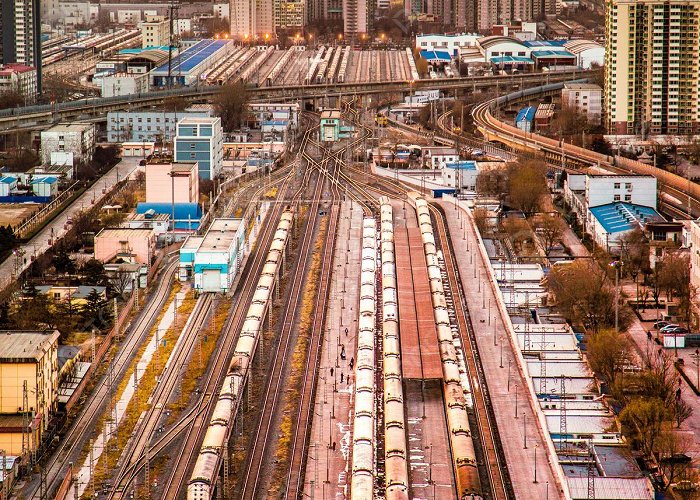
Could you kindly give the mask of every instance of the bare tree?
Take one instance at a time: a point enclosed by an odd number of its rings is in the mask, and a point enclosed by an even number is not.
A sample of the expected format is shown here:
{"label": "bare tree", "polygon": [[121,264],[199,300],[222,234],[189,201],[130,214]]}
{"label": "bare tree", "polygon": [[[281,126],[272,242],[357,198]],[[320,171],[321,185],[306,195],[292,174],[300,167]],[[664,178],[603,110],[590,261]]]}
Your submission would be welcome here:
{"label": "bare tree", "polygon": [[508,189],[510,202],[513,207],[524,212],[526,214],[531,214],[537,212],[541,205],[541,199],[548,191],[545,176],[546,166],[541,161],[528,161],[521,165],[510,168]]}
{"label": "bare tree", "polygon": [[544,247],[545,253],[548,256],[555,244],[559,242],[564,232],[564,226],[561,219],[558,215],[544,214],[539,217],[536,223],[536,231]]}
{"label": "bare tree", "polygon": [[132,283],[132,277],[130,272],[119,270],[109,276],[108,280],[111,287],[117,295],[122,296],[126,293],[129,289]]}
{"label": "bare tree", "polygon": [[630,339],[627,336],[616,332],[610,329],[603,329],[590,335],[588,341],[586,353],[589,362],[592,369],[607,382],[611,385],[615,384],[617,377],[632,360]]}

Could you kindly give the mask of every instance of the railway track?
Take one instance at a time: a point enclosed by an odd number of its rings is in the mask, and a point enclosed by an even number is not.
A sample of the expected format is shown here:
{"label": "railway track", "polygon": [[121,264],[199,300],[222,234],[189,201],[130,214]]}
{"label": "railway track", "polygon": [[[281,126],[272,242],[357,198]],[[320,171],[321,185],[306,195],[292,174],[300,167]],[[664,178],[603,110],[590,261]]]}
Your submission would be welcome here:
{"label": "railway track", "polygon": [[200,296],[181,334],[172,356],[166,365],[153,392],[150,396],[151,403],[148,410],[140,419],[133,433],[134,437],[122,452],[120,459],[122,463],[109,498],[122,498],[139,471],[142,455],[145,463],[152,457],[149,447],[153,434],[165,412],[168,403],[174,395],[180,381],[181,369],[192,353],[197,341],[199,332],[206,319],[212,311],[213,294],[206,293]]}
{"label": "railway track", "polygon": [[515,499],[513,488],[510,480],[503,450],[488,391],[485,374],[481,365],[473,327],[468,312],[469,307],[464,297],[446,222],[444,214],[434,204],[429,204],[439,238],[440,248],[442,252],[452,296],[456,306],[454,310],[458,324],[462,347],[464,351],[469,380],[478,380],[478,384],[472,384],[472,398],[474,402],[474,412],[478,422],[478,431],[485,458],[484,466],[487,472],[493,497],[498,500]]}
{"label": "railway track", "polygon": [[[100,416],[104,411],[108,401],[113,395],[109,393],[110,386],[108,377],[112,377],[111,387],[116,388],[123,377],[132,359],[137,352],[145,337],[152,327],[169,294],[172,279],[177,268],[177,260],[168,263],[161,273],[158,286],[145,308],[139,315],[128,329],[124,343],[117,353],[110,367],[111,375],[108,371],[98,383],[96,388],[82,407],[82,410],[48,463],[44,467],[46,478],[47,491],[51,496],[63,480],[68,468],[68,462],[75,462],[86,443]],[[41,498],[39,488],[32,492],[26,491],[24,496],[36,499]]]}
{"label": "railway track", "polygon": [[[213,365],[209,370],[202,389],[201,410],[197,413],[192,422],[185,430],[185,436],[175,458],[175,464],[164,485],[164,494],[162,498],[174,500],[180,498],[183,492],[193,464],[199,451],[199,447],[207,428],[216,399],[211,396],[220,388],[225,376],[249,306],[255,291],[256,279],[249,279],[260,274],[278,222],[284,208],[283,203],[273,203],[255,247],[241,275],[241,287],[234,298],[233,308],[223,328],[223,338]],[[283,200],[291,181],[291,174],[281,179],[280,196]]]}
{"label": "railway track", "polygon": [[[449,235],[443,214],[431,204],[430,208],[437,225],[436,229],[444,257],[451,290],[459,292],[457,298],[459,305],[455,310],[470,380],[478,379],[478,387],[473,387],[474,408],[477,419],[479,436],[485,458],[484,464],[493,498],[500,499],[513,499],[514,495],[497,426],[493,412],[485,376],[481,365],[470,319],[468,315],[468,306],[464,299],[449,239]],[[402,189],[406,195],[408,190],[401,188],[384,178],[351,167],[350,170],[374,181],[377,186],[368,186],[368,190],[376,192],[378,196],[396,196],[396,189]]]}

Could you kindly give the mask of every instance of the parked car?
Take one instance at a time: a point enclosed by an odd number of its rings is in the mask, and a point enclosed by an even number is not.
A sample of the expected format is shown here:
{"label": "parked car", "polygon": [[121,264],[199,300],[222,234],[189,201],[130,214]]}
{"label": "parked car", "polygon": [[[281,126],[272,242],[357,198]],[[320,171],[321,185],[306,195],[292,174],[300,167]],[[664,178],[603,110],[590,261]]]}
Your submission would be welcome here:
{"label": "parked car", "polygon": [[668,324],[660,329],[660,332],[664,333],[667,331],[680,326],[681,325],[675,324]]}
{"label": "parked car", "polygon": [[653,324],[655,325],[653,325],[655,329],[659,329],[668,325],[671,324],[669,321],[661,320],[663,321],[658,321]]}
{"label": "parked car", "polygon": [[684,335],[689,333],[689,331],[687,328],[678,326],[680,327],[676,327],[669,330],[664,331],[664,334],[682,334]]}

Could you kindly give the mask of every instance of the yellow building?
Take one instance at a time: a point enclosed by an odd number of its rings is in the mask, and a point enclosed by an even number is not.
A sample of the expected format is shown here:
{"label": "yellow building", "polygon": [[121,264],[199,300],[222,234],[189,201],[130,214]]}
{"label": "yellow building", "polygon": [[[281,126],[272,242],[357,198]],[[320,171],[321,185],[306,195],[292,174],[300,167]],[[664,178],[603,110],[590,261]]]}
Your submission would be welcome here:
{"label": "yellow building", "polygon": [[0,331],[0,447],[9,455],[21,456],[23,451],[27,453],[34,453],[44,434],[57,407],[58,367],[57,351],[59,335],[58,331],[43,332],[33,331]]}
{"label": "yellow building", "polygon": [[698,56],[700,45],[700,0],[606,0],[605,102],[604,107],[608,134],[691,134],[700,131],[700,103],[698,92],[700,78]]}

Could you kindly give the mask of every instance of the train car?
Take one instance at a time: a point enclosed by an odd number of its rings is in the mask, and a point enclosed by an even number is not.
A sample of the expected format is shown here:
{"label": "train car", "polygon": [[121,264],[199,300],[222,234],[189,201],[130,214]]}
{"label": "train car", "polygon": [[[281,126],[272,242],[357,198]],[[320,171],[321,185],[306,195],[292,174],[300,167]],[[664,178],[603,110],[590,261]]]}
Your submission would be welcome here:
{"label": "train car", "polygon": [[220,462],[220,453],[224,448],[235,420],[239,401],[241,401],[250,365],[254,355],[263,323],[265,313],[272,299],[272,294],[281,263],[281,256],[285,248],[293,215],[290,211],[284,211],[274,236],[274,242],[281,242],[269,250],[250,305],[237,342],[234,348],[234,354],[222,386],[219,390],[214,411],[208,425],[187,490],[187,500],[210,500],[215,490]]}
{"label": "train car", "polygon": [[378,126],[382,127],[386,127],[388,124],[388,118],[384,115],[380,113],[377,113],[375,117],[375,122]]}

